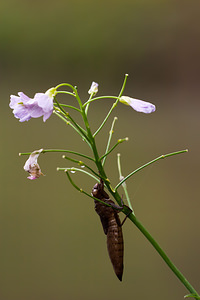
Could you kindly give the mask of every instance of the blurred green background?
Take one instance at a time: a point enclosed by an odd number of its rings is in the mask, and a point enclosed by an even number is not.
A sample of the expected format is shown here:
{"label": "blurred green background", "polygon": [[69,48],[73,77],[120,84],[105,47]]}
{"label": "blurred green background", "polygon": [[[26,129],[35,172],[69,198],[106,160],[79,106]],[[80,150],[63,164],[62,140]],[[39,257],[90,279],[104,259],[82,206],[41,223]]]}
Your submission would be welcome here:
{"label": "blurred green background", "polygon": [[[18,157],[18,153],[43,148],[63,148],[82,151],[89,155],[88,149],[75,133],[54,115],[44,124],[41,118],[22,123],[15,119],[9,107],[9,95],[22,91],[31,97],[37,92],[44,92],[49,88],[64,81],[76,85],[83,100],[88,98],[87,92],[93,80],[99,83],[99,95],[118,95],[125,73],[129,74],[125,95],[150,101],[157,106],[157,111],[150,115],[137,113],[127,106],[119,105],[112,115],[118,117],[113,138],[113,144],[118,138],[129,137],[129,142],[122,144],[110,157],[105,168],[114,186],[118,180],[116,154],[120,150],[124,175],[159,155],[188,148],[188,153],[166,159],[142,171],[128,181],[128,188],[137,216],[195,288],[200,291],[199,262],[200,237],[199,232],[199,169],[200,165],[199,146],[200,104],[199,100],[200,62],[200,1],[144,1],[103,1],[25,1],[3,0],[0,4],[0,99],[1,157],[0,246],[0,300],[13,300],[116,299],[181,299],[188,293],[137,229],[128,220],[123,227],[125,243],[125,268],[122,284],[116,278],[107,254],[106,241],[99,219],[95,212],[92,200],[78,193],[69,183],[65,174],[56,172],[56,167],[70,166],[69,162],[63,160],[60,154],[47,154],[40,157],[40,165],[46,176],[32,182],[27,179],[23,167],[26,157]],[[90,106],[90,119],[94,131],[111,105],[111,101],[103,101]],[[74,178],[81,187],[90,192],[95,181],[74,173]],[[104,150],[112,117],[97,140],[100,151]]]}

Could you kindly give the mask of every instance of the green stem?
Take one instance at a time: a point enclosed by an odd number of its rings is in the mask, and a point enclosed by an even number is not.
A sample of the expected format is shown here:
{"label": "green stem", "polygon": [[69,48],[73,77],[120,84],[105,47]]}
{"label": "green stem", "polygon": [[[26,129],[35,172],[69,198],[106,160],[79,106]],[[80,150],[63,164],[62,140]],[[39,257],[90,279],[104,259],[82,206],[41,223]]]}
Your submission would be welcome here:
{"label": "green stem", "polygon": [[119,100],[119,99],[122,95],[125,88],[126,82],[127,82],[128,74],[125,74],[125,78],[121,89],[119,94],[118,97],[114,96],[103,96],[97,97],[90,99],[86,102],[84,103],[83,107],[87,106],[88,104],[89,103],[90,103],[97,100],[104,99],[115,99],[117,100],[116,103],[117,104]]}
{"label": "green stem", "polygon": [[[81,134],[82,139],[86,142],[88,143],[88,142],[84,134],[82,134],[81,130],[78,129],[78,125],[76,123],[76,126],[71,123],[68,119],[70,119],[69,116],[70,115],[67,115],[60,111],[58,112],[55,110],[52,112],[56,115],[68,125],[72,127],[80,136]],[[63,115],[60,114],[62,113]]]}
{"label": "green stem", "polygon": [[[117,122],[117,117],[114,117],[111,127],[109,134],[109,136],[107,144],[105,153],[107,153],[109,149],[113,133],[114,133],[114,127],[116,120]],[[106,158],[106,155],[103,159],[102,164],[104,166]]]}
{"label": "green stem", "polygon": [[128,138],[123,138],[125,139],[119,139],[115,145],[108,151],[102,156],[101,156],[100,160],[101,160],[107,156],[109,154],[121,143],[128,140]]}
{"label": "green stem", "polygon": [[[88,156],[78,152],[70,150],[60,149],[46,149],[45,151],[45,149],[41,152],[43,153],[54,152],[58,152],[69,153],[77,155],[81,157],[83,157],[94,162],[94,159]],[[30,155],[32,153],[21,153],[21,155],[28,155],[26,154]]]}
{"label": "green stem", "polygon": [[94,200],[98,200],[96,201],[100,202],[106,206],[111,207],[112,207],[111,205],[99,199],[94,197],[88,193],[86,192],[82,189],[77,186],[74,182],[69,174],[69,172],[67,171],[65,172],[70,182],[75,188],[76,189],[80,192],[93,199]]}
{"label": "green stem", "polygon": [[92,134],[88,121],[87,116],[85,113],[84,107],[82,107],[82,115],[87,131],[88,137],[91,143],[91,148],[92,148],[95,161],[95,163],[99,172],[100,176],[103,180],[109,191],[113,196],[120,206],[121,202],[121,198],[119,194],[111,188],[110,183],[110,182],[107,177],[104,169],[96,147],[95,139]]}
{"label": "green stem", "polygon": [[[65,118],[69,119],[72,123],[74,127],[75,129],[76,127],[76,130],[86,142],[88,142],[88,138],[83,128],[75,122],[68,112],[65,111],[59,103],[55,97],[54,99],[55,101],[60,110],[60,114],[61,113],[63,114]],[[58,108],[57,109],[58,111]]]}
{"label": "green stem", "polygon": [[81,111],[82,111],[82,106],[83,106],[80,98],[78,94],[77,89],[73,87],[74,94],[77,100]]}
{"label": "green stem", "polygon": [[161,159],[162,159],[175,155],[183,153],[188,152],[188,149],[184,149],[186,150],[176,151],[178,152],[169,153],[165,155],[162,155],[151,161],[145,164],[132,172],[128,175],[122,180],[117,184],[114,190],[116,190],[127,180],[136,173],[146,167],[152,164]]}
{"label": "green stem", "polygon": [[76,171],[84,173],[91,177],[96,181],[98,181],[98,178],[97,177],[82,169],[77,168],[73,167],[67,168],[62,168],[58,167],[57,169],[58,171],[62,171],[69,172],[67,171],[76,172]]}
{"label": "green stem", "polygon": [[[93,151],[94,156],[96,165],[99,172],[100,176],[103,180],[109,191],[118,203],[120,206],[121,202],[121,198],[118,192],[114,190],[113,189],[110,184],[110,182],[106,175],[105,171],[103,167],[101,159],[102,159],[108,155],[115,147],[115,146],[107,153],[100,158],[98,153],[95,141],[95,137],[92,135],[85,110],[85,105],[86,107],[88,103],[87,101],[84,105],[80,106],[82,113],[83,120],[85,124],[87,132],[88,139],[90,140],[91,147]],[[125,77],[121,90],[118,97],[117,98],[116,105],[119,100],[119,97],[121,97],[125,87],[128,75],[126,73]],[[94,100],[94,98],[90,100]],[[119,141],[122,142],[123,140]],[[117,142],[116,147],[118,144]],[[75,96],[78,97],[78,96],[79,95]]]}
{"label": "green stem", "polygon": [[61,113],[59,109],[54,106],[55,110],[52,112],[56,115],[68,125],[72,126],[73,130],[74,129],[76,128],[71,124],[69,120],[65,119],[67,118],[62,116],[64,115],[59,114]]}
{"label": "green stem", "polygon": [[[66,83],[62,83],[60,84],[55,87],[56,89],[56,90],[61,87],[64,86],[70,87],[74,92],[75,88],[70,84]],[[58,92],[58,91],[57,90],[57,92]],[[73,93],[73,95],[74,95],[74,94]]]}
{"label": "green stem", "polygon": [[195,289],[193,287],[178,269],[172,262],[165,253],[159,245],[153,238],[150,234],[144,227],[137,219],[132,213],[129,217],[130,219],[137,227],[148,240],[152,245],[155,249],[160,255],[169,267],[173,272],[179,279],[183,284],[189,291],[191,293],[195,296],[193,297],[199,297],[199,295]]}
{"label": "green stem", "polygon": [[93,135],[94,137],[98,134],[105,124],[111,114],[113,110],[116,106],[116,101],[112,106],[110,110],[106,116],[102,123]]}
{"label": "green stem", "polygon": [[[79,109],[75,107],[70,105],[64,104],[59,103],[59,104],[61,107],[65,107],[78,111],[80,113],[81,112],[80,109]],[[57,105],[57,103],[54,104]]]}
{"label": "green stem", "polygon": [[84,121],[87,132],[88,139],[90,143],[94,156],[95,160],[95,162],[100,173],[101,175],[101,171],[103,171],[103,175],[105,175],[105,173],[102,166],[101,162],[99,158],[98,152],[96,146],[95,140],[92,134],[87,117],[86,112],[85,114],[85,109],[82,105],[81,109],[82,109],[81,115],[82,114],[83,121]]}
{"label": "green stem", "polygon": [[[119,101],[119,99],[122,95],[125,88],[126,83],[128,75],[129,74],[125,74],[125,78],[121,89],[119,94],[118,97],[114,97],[110,96],[111,97],[106,97],[104,98],[112,98],[116,99],[115,103],[112,106],[106,117],[100,126],[94,134],[93,136],[96,136],[103,127],[108,119],[113,110],[117,105]],[[94,100],[103,99],[104,97],[97,97],[97,98],[92,99]],[[91,103],[91,100],[87,100],[90,101]]]}
{"label": "green stem", "polygon": [[[117,189],[122,185],[126,183],[124,182],[134,174],[149,165],[163,158],[182,153],[188,151],[186,150],[175,152],[160,156],[137,169],[121,180],[119,184],[113,190],[107,177],[101,160],[104,159],[103,163],[106,157],[119,143],[119,142],[108,151],[101,157],[99,157],[95,141],[95,135],[99,132],[106,122],[111,113],[114,108],[113,106],[107,116],[99,128],[93,136],[89,126],[87,116],[87,112],[89,103],[98,99],[98,98],[89,99],[83,106],[76,89],[70,85],[66,84],[62,84],[57,86],[57,88],[63,86],[61,85],[66,85],[71,87],[79,104],[81,113],[85,124],[87,133],[84,132],[91,147],[94,155],[94,159],[85,156],[79,153],[75,153],[74,151],[62,150],[58,150],[59,151],[71,153],[80,155],[87,158],[95,162],[101,178],[104,180],[105,184],[112,195],[119,204],[121,199]],[[130,214],[129,218],[137,227],[148,240],[170,268],[173,272],[190,292],[194,297],[199,298],[199,296],[196,291],[182,274],[175,266],[167,256],[163,250],[144,227],[137,219],[134,214]],[[79,191],[92,198],[93,197],[81,189],[74,183],[69,174],[68,170],[75,171],[75,170],[80,171],[89,175],[98,180],[97,178],[85,171],[80,169],[74,168],[67,169],[63,168],[67,175],[72,185]],[[115,105],[118,103],[120,97],[123,93],[128,75],[125,75],[124,83],[118,97],[112,97],[116,99]],[[128,213],[127,208],[128,207],[124,207],[123,211],[126,215]],[[42,152],[54,152],[52,151],[48,150]],[[76,126],[72,119],[71,118],[71,122]],[[61,106],[58,107],[61,108],[61,112],[63,110]],[[80,134],[83,134],[82,130]],[[108,98],[113,98],[111,97],[105,97]],[[77,129],[80,131],[80,128]]]}
{"label": "green stem", "polygon": [[[128,205],[131,209],[134,215],[134,211],[131,204],[127,188],[126,182],[125,181],[122,185],[123,188],[125,193],[126,199],[126,200],[128,203]],[[119,179],[120,181],[125,177],[122,174],[121,167],[120,156],[119,152],[117,155],[117,162],[119,175]]]}
{"label": "green stem", "polygon": [[98,97],[92,98],[88,100],[88,101],[83,104],[83,108],[84,108],[89,104],[94,101],[100,100],[103,99],[112,99],[116,100],[119,98],[116,96],[100,96]]}
{"label": "green stem", "polygon": [[92,100],[93,94],[91,94],[88,101],[89,101],[87,105],[85,107],[85,113],[87,116],[88,112],[89,107],[90,103],[91,98]]}
{"label": "green stem", "polygon": [[75,96],[74,93],[73,93],[66,91],[57,91],[56,94],[66,94],[72,96],[76,97]]}
{"label": "green stem", "polygon": [[81,161],[74,159],[71,158],[66,156],[64,156],[62,157],[70,161],[74,162],[78,164],[82,167],[84,167],[91,171],[98,179],[99,177],[99,175],[91,168],[86,164]]}
{"label": "green stem", "polygon": [[75,126],[82,137],[88,144],[90,147],[90,142],[84,129],[79,125],[78,126],[78,122],[77,124],[73,119],[69,114],[70,113],[66,113],[68,118],[69,118],[73,125]]}

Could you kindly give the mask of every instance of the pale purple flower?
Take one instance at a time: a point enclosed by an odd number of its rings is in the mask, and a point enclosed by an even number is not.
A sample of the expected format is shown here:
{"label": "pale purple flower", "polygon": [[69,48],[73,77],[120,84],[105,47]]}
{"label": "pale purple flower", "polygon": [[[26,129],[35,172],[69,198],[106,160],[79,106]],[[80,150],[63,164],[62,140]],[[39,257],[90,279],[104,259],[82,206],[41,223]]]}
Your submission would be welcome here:
{"label": "pale purple flower", "polygon": [[40,154],[43,150],[44,149],[39,149],[41,150],[36,150],[33,152],[31,154],[26,162],[24,166],[24,170],[28,172],[31,175],[27,177],[28,179],[33,180],[38,178],[42,175],[44,175],[41,171],[39,164],[38,165],[37,160]]}
{"label": "pale purple flower", "polygon": [[92,82],[91,86],[88,92],[90,95],[95,95],[98,91],[98,83],[94,82]]}
{"label": "pale purple flower", "polygon": [[139,112],[147,113],[151,113],[155,111],[156,109],[155,105],[151,103],[145,101],[132,98],[131,98],[127,96],[123,96],[119,99],[121,103],[131,106],[133,109]]}
{"label": "pale purple flower", "polygon": [[53,88],[44,93],[36,93],[33,99],[32,99],[27,96],[22,92],[17,93],[20,96],[11,95],[10,99],[10,103],[9,105],[12,110],[13,108],[13,113],[16,118],[18,118],[20,122],[28,121],[32,118],[37,118],[43,116],[43,121],[45,122],[51,115],[53,111],[53,98],[55,94],[55,88]]}

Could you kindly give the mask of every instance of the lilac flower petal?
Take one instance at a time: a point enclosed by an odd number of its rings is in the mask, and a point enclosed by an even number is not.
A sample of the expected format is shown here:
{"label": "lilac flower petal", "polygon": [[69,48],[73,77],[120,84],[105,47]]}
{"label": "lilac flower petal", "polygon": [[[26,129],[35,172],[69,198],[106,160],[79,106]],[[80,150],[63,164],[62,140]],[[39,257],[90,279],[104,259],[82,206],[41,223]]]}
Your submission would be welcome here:
{"label": "lilac flower petal", "polygon": [[29,121],[31,118],[30,114],[26,111],[28,110],[22,108],[22,109],[17,111],[14,113],[15,117],[19,119],[20,122]]}
{"label": "lilac flower petal", "polygon": [[12,95],[11,94],[10,100],[10,104],[9,105],[11,109],[14,109],[16,104],[19,102],[20,97]]}
{"label": "lilac flower petal", "polygon": [[14,116],[19,119],[20,122],[28,121],[32,118],[37,118],[43,116],[43,121],[45,122],[51,115],[53,111],[53,97],[55,94],[55,88],[51,88],[53,89],[48,90],[48,94],[40,93],[35,94],[34,98],[32,99],[25,95],[24,93],[20,92],[17,94],[20,96],[17,96],[11,95],[10,99],[10,103],[9,105],[13,110]]}
{"label": "lilac flower petal", "polygon": [[25,106],[21,101],[21,98],[16,96],[13,96],[12,94],[11,99],[10,104],[9,104],[12,109],[13,109],[13,113],[16,118],[21,119],[19,120],[20,122],[27,121],[31,118],[30,114],[27,110]]}
{"label": "lilac flower petal", "polygon": [[36,118],[41,117],[44,113],[42,109],[43,108],[41,108],[36,105],[32,106],[31,109],[30,114],[32,118]]}
{"label": "lilac flower petal", "polygon": [[19,92],[18,94],[20,99],[21,99],[24,104],[25,104],[32,99],[30,98],[22,92]]}
{"label": "lilac flower petal", "polygon": [[120,98],[120,102],[121,102],[132,107],[135,110],[139,112],[147,113],[151,113],[155,111],[156,109],[155,105],[153,104],[152,103],[137,99],[128,97],[129,96],[123,96]]}
{"label": "lilac flower petal", "polygon": [[136,99],[135,99],[131,102],[130,106],[135,110],[139,112],[150,113],[154,112],[155,110],[155,106],[152,104],[151,103]]}
{"label": "lilac flower petal", "polygon": [[31,153],[29,157],[24,166],[24,170],[27,171],[29,171],[30,166],[34,166],[32,165],[37,164],[37,160],[40,154],[43,150],[44,149],[39,149],[41,150],[36,150]]}
{"label": "lilac flower petal", "polygon": [[39,164],[38,165],[37,160],[40,154],[43,150],[44,149],[40,149],[33,152],[31,154],[26,162],[24,166],[24,170],[28,172],[31,175],[27,177],[28,179],[33,180],[39,178],[39,177],[44,174],[41,171]]}
{"label": "lilac flower petal", "polygon": [[53,98],[51,98],[45,94],[41,93],[37,93],[34,98],[37,102],[39,107],[41,107],[42,108],[44,112],[48,112],[52,110],[53,110]]}
{"label": "lilac flower petal", "polygon": [[53,111],[48,111],[50,112],[44,113],[43,118],[43,122],[47,122],[45,121],[51,116],[52,112]]}

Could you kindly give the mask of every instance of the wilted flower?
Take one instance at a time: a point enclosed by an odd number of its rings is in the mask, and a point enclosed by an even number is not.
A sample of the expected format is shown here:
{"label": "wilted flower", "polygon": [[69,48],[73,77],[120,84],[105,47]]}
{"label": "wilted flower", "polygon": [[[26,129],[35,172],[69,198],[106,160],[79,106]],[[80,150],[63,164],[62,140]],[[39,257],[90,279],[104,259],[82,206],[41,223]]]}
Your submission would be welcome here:
{"label": "wilted flower", "polygon": [[131,98],[127,96],[123,96],[119,98],[120,102],[130,106],[135,110],[139,112],[147,113],[151,113],[155,111],[156,109],[155,105],[154,105],[151,103],[145,101],[132,98]]}
{"label": "wilted flower", "polygon": [[49,89],[46,93],[36,93],[33,99],[32,99],[27,96],[22,92],[18,92],[18,96],[11,95],[10,99],[10,103],[9,105],[11,109],[13,109],[14,116],[19,119],[20,122],[28,121],[32,118],[37,118],[43,116],[43,121],[45,122],[51,115],[53,111],[53,99],[56,91],[55,88],[51,88],[53,89]]}
{"label": "wilted flower", "polygon": [[28,172],[31,175],[27,177],[28,179],[33,180],[38,178],[42,175],[44,175],[41,171],[39,164],[38,165],[37,160],[40,154],[43,150],[44,149],[39,149],[41,150],[36,150],[33,152],[31,154],[26,162],[24,166],[24,170]]}
{"label": "wilted flower", "polygon": [[92,82],[91,86],[88,92],[90,95],[95,95],[98,91],[98,83]]}

